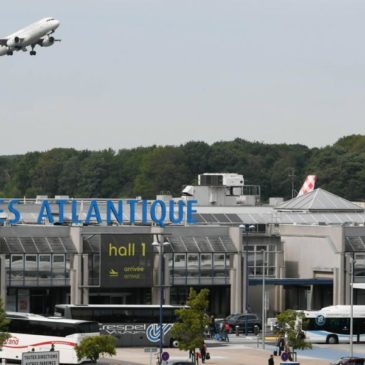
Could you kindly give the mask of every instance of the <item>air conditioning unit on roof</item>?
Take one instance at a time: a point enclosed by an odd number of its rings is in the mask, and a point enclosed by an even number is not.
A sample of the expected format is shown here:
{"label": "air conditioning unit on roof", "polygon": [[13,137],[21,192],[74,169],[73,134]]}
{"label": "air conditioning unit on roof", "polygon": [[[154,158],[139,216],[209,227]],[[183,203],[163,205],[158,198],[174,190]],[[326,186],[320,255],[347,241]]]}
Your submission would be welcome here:
{"label": "air conditioning unit on roof", "polygon": [[217,186],[234,187],[243,186],[244,184],[244,180],[243,175],[241,175],[233,173],[206,173],[198,175],[198,184],[201,186]]}

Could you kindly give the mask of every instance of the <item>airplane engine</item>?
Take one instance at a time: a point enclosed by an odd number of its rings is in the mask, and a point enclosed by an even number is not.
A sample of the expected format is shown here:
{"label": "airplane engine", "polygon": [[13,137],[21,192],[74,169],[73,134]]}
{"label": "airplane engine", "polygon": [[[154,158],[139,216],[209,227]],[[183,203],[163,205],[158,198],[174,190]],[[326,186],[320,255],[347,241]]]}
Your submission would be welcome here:
{"label": "airplane engine", "polygon": [[40,41],[40,45],[43,47],[48,47],[53,45],[55,41],[54,37],[49,36],[45,38],[42,38]]}
{"label": "airplane engine", "polygon": [[16,36],[16,37],[9,39],[8,39],[6,43],[8,47],[16,47],[20,46],[21,42],[20,38]]}

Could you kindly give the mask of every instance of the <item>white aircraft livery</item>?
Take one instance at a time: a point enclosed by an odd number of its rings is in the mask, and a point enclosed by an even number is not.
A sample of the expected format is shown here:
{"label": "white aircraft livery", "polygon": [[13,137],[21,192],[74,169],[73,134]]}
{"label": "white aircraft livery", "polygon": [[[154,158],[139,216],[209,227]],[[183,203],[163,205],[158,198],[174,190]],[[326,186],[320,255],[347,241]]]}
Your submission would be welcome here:
{"label": "white aircraft livery", "polygon": [[7,55],[12,56],[13,52],[21,50],[25,52],[27,51],[27,47],[31,47],[30,55],[36,55],[35,46],[38,45],[42,47],[48,47],[54,44],[55,42],[60,40],[51,36],[60,25],[59,21],[51,17],[47,17],[29,25],[4,38],[0,38],[0,56]]}

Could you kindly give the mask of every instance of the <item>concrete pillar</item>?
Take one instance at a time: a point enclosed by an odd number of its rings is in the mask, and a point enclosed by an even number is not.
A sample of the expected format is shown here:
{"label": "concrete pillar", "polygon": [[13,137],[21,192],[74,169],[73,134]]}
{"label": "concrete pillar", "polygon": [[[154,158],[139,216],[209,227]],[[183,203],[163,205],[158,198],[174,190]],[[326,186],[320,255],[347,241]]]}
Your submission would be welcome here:
{"label": "concrete pillar", "polygon": [[[284,304],[285,300],[284,295],[284,289],[282,285],[278,286],[278,288],[279,293],[278,296],[278,306],[277,310],[280,312],[284,310]],[[279,272],[279,278],[284,278],[285,276],[285,269],[284,267],[280,267],[278,268]]]}
{"label": "concrete pillar", "polygon": [[350,302],[349,297],[349,290],[347,290],[349,286],[350,280],[349,282],[348,269],[348,265],[345,264],[346,258],[344,253],[340,253],[342,254],[339,254],[340,260],[339,264],[338,277],[338,283],[337,281],[336,285],[338,288],[338,304],[345,305],[343,304],[347,304]]}
{"label": "concrete pillar", "polygon": [[[83,256],[82,254],[83,266],[83,272],[82,277],[83,281],[82,282],[82,286],[81,290],[78,291],[80,296],[80,300],[82,300],[82,304],[89,304],[89,287],[88,289],[89,283],[89,264],[88,266],[89,255],[85,254]],[[81,265],[80,267],[80,272],[81,270]]]}
{"label": "concrete pillar", "polygon": [[243,227],[229,227],[229,235],[237,251],[237,254],[234,254],[232,260],[231,259],[232,265],[230,269],[230,303],[231,313],[238,313],[242,312],[245,307],[244,299],[243,276],[244,270],[243,266],[242,251],[242,231]]}
{"label": "concrete pillar", "polygon": [[306,306],[306,310],[311,310],[313,307],[312,299],[313,297],[313,285],[310,285],[310,289],[306,291],[306,298],[307,302]]}
{"label": "concrete pillar", "polygon": [[340,271],[336,268],[334,268],[333,271],[333,305],[338,305],[339,303],[339,275],[338,271]]}
{"label": "concrete pillar", "polygon": [[[82,290],[83,285],[85,285],[82,281],[83,276],[82,269],[82,252],[83,244],[82,246],[81,227],[71,227],[70,232],[70,236],[75,247],[77,252],[74,256],[72,262],[70,273],[70,298],[71,304],[84,304],[82,298]],[[84,267],[88,268],[87,263]],[[88,278],[88,274],[86,277]]]}
{"label": "concrete pillar", "polygon": [[6,275],[5,258],[5,254],[1,254],[3,255],[0,255],[0,295],[3,302],[3,307],[6,308],[6,299],[7,295],[6,280]]}
{"label": "concrete pillar", "polygon": [[244,308],[243,298],[244,296],[244,286],[243,273],[244,269],[243,269],[241,253],[239,253],[233,256],[233,270],[231,270],[231,279],[232,277],[230,296],[231,294],[231,313],[240,313],[244,312],[243,308]]}
{"label": "concrete pillar", "polygon": [[231,269],[230,272],[230,282],[231,286],[230,297],[230,313],[237,313],[236,309],[237,307],[237,298],[236,291],[231,289],[237,287],[236,280],[236,269]]}

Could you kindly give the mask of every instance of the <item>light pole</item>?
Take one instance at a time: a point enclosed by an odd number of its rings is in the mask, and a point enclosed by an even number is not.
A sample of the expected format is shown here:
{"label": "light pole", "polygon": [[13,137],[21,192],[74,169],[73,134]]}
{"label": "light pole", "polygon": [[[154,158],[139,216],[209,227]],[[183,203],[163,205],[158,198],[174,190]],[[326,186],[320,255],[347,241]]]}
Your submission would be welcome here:
{"label": "light pole", "polygon": [[163,313],[164,291],[164,269],[163,271],[164,265],[164,248],[165,246],[170,244],[169,242],[164,240],[160,241],[159,242],[158,235],[156,235],[156,240],[151,244],[154,246],[159,246],[159,276],[160,298],[160,321],[159,325],[160,329],[159,354],[159,364],[162,364],[163,340],[164,335],[163,330]]}
{"label": "light pole", "polygon": [[248,296],[249,280],[248,259],[249,232],[256,228],[255,227],[254,225],[243,225],[240,227],[244,228],[246,235],[244,251],[244,276],[245,278],[244,283],[244,287],[243,294],[244,292],[243,303],[243,308],[245,315],[245,336],[249,335],[248,334],[248,320],[247,316],[248,310]]}

